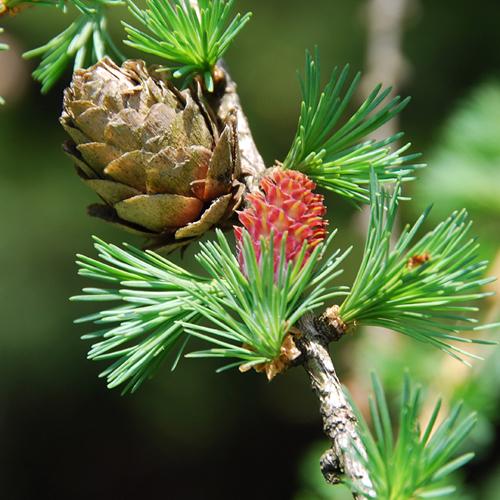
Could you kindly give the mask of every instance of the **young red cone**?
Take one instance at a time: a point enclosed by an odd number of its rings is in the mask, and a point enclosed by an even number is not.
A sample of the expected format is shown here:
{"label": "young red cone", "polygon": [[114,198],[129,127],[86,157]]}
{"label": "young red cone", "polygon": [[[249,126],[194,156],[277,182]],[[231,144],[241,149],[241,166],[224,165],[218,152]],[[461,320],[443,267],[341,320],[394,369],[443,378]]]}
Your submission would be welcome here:
{"label": "young red cone", "polygon": [[[323,204],[323,196],[312,192],[316,185],[303,173],[292,170],[283,170],[276,168],[268,177],[264,177],[260,183],[264,193],[251,194],[246,197],[252,206],[239,213],[239,219],[250,235],[258,263],[262,256],[261,237],[268,249],[272,232],[273,236],[274,260],[275,273],[279,268],[282,242],[285,237],[285,255],[286,263],[295,262],[300,254],[305,242],[306,248],[304,263],[308,260],[313,249],[327,237],[325,227],[328,222],[321,218],[326,212],[326,208]],[[243,249],[243,228],[237,227],[235,232],[239,254],[239,261],[244,274],[248,276],[248,270]]]}

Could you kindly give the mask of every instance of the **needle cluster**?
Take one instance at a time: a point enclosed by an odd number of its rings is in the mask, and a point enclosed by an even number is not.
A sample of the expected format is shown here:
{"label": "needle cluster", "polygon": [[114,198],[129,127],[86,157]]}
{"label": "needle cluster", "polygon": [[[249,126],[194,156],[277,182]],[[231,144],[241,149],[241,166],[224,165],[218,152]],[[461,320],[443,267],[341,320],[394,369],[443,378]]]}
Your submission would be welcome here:
{"label": "needle cluster", "polygon": [[461,356],[466,355],[476,357],[454,346],[450,341],[470,343],[490,343],[459,336],[459,331],[475,331],[494,327],[499,325],[477,325],[477,320],[468,316],[479,310],[469,303],[492,294],[474,291],[496,278],[480,278],[487,266],[487,261],[476,262],[478,246],[474,238],[466,238],[470,227],[465,210],[456,212],[415,243],[412,242],[431,208],[430,206],[413,226],[406,225],[393,248],[391,243],[401,187],[399,182],[391,195],[381,187],[372,174],[371,193],[371,215],[369,229],[363,257],[358,273],[349,295],[341,305],[338,314],[346,326],[367,325],[385,327],[434,346],[464,362]]}
{"label": "needle cluster", "polygon": [[129,39],[126,44],[143,51],[180,64],[180,66],[165,68],[174,71],[173,77],[187,76],[188,81],[197,74],[203,75],[208,91],[213,91],[213,82],[212,73],[215,65],[232,43],[235,37],[250,19],[251,12],[242,16],[238,13],[225,30],[225,28],[234,0],[198,0],[199,10],[195,9],[188,0],[174,0],[171,5],[167,0],[147,0],[148,10],[142,10],[129,0],[130,10],[134,15],[154,36],[149,35],[128,24],[124,23]]}
{"label": "needle cluster", "polygon": [[[462,420],[459,420],[462,404],[458,403],[450,410],[449,414],[438,423],[442,400],[438,399],[423,433],[420,422],[420,415],[422,403],[421,386],[413,387],[408,372],[405,377],[402,400],[399,415],[399,427],[397,436],[393,435],[393,424],[380,379],[372,372],[373,395],[369,397],[370,414],[375,431],[371,431],[363,416],[351,398],[351,403],[358,420],[360,434],[366,450],[366,457],[359,453],[357,457],[370,471],[376,498],[387,500],[436,498],[446,496],[457,489],[442,480],[475,457],[473,453],[467,453],[453,459],[452,455],[468,435],[476,423],[476,416],[474,412]],[[363,492],[356,483],[345,480],[356,491]]]}
{"label": "needle cluster", "polygon": [[337,193],[356,206],[361,202],[369,203],[370,168],[374,169],[380,182],[394,182],[399,178],[412,181],[411,172],[425,165],[409,163],[421,155],[417,154],[401,156],[411,145],[406,145],[392,153],[389,145],[401,139],[402,133],[393,136],[379,142],[363,139],[397,114],[408,104],[409,98],[402,100],[398,96],[383,104],[392,88],[381,91],[382,86],[378,85],[355,113],[342,124],[340,120],[352,98],[360,78],[359,72],[343,96],[343,89],[348,73],[348,65],[339,75],[336,67],[327,86],[321,92],[319,51],[316,47],[316,61],[311,57],[310,53],[306,51],[306,71],[304,79],[298,74],[303,98],[297,132],[290,150],[284,162],[284,168],[299,170],[309,176],[317,185]]}

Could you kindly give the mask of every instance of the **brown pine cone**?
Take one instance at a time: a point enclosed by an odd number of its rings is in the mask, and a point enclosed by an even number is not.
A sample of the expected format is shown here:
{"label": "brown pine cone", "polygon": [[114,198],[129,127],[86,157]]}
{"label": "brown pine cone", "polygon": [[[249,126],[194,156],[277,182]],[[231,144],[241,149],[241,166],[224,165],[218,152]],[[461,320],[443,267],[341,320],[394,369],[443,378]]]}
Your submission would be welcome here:
{"label": "brown pine cone", "polygon": [[180,92],[152,69],[148,70],[143,61],[126,61],[121,68],[107,58],[86,70],[76,70],[70,87],[65,90],[61,123],[72,138],[63,144],[63,149],[73,159],[79,177],[98,194],[105,203],[88,206],[88,213],[130,233],[143,236],[151,240],[149,247],[159,251],[172,249],[189,243],[229,218],[241,203],[245,187],[239,180],[241,172],[235,115],[230,115],[225,125],[219,130],[216,120],[202,103],[200,93],[187,90]]}

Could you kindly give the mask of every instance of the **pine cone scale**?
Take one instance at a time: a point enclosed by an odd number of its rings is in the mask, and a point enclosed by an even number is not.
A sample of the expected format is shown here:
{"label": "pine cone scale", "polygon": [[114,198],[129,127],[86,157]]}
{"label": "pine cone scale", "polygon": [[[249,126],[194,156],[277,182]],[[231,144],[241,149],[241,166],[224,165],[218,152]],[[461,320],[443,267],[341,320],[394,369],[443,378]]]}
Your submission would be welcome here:
{"label": "pine cone scale", "polygon": [[153,194],[165,192],[187,196],[194,195],[199,198],[196,192],[192,190],[191,183],[199,179],[204,180],[208,169],[210,158],[213,155],[211,151],[201,146],[192,146],[189,148],[181,148],[174,150],[171,148],[166,148],[152,158],[148,165],[147,178],[147,189],[149,194]]}
{"label": "pine cone scale", "polygon": [[164,131],[169,129],[175,116],[175,110],[163,103],[160,102],[153,105],[149,110],[144,121],[142,128],[142,142],[145,143],[150,139],[159,135]]}
{"label": "pine cone scale", "polygon": [[88,139],[86,142],[104,142],[104,137],[105,129],[108,123],[108,114],[106,108],[89,108],[76,118],[75,122],[76,126]]}
{"label": "pine cone scale", "polygon": [[83,182],[97,193],[103,201],[110,205],[114,205],[119,202],[141,194],[140,192],[132,187],[113,181],[98,179],[89,179],[87,180],[82,178]]}
{"label": "pine cone scale", "polygon": [[195,198],[169,194],[161,195],[139,195],[122,201],[114,205],[115,210],[120,218],[142,226],[153,231],[161,232],[165,231],[169,232],[185,225],[198,216],[203,206],[203,202]]}
{"label": "pine cone scale", "polygon": [[82,156],[78,150],[76,144],[73,140],[67,140],[63,142],[62,147],[63,150],[74,162],[75,169],[80,177],[83,179],[90,179],[99,178],[95,170],[88,165],[83,159]]}
{"label": "pine cone scale", "polygon": [[142,148],[141,138],[138,132],[139,126],[137,122],[141,119],[136,112],[124,114],[124,110],[115,119],[107,125],[104,131],[104,141],[126,152],[135,151]]}
{"label": "pine cone scale", "polygon": [[205,200],[211,200],[228,193],[231,187],[231,178],[233,174],[234,166],[234,162],[232,157],[230,132],[227,126],[220,138],[218,143],[213,152],[208,169],[204,197]]}
{"label": "pine cone scale", "polygon": [[146,169],[147,163],[152,154],[139,150],[134,150],[136,151],[127,152],[112,161],[104,168],[103,173],[110,177],[114,181],[123,183],[145,193],[147,182],[147,174]]}
{"label": "pine cone scale", "polygon": [[89,142],[77,146],[73,142],[73,149],[76,146],[76,150],[80,153],[83,160],[88,166],[91,165],[93,170],[98,176],[102,176],[107,165],[111,164],[115,160],[119,159],[124,152],[116,147],[102,143]]}
{"label": "pine cone scale", "polygon": [[89,101],[85,101],[81,100],[82,101],[74,101],[70,103],[68,105],[70,109],[73,116],[79,116],[83,114],[86,110],[93,107],[94,105],[93,103]]}
{"label": "pine cone scale", "polygon": [[111,205],[96,204],[92,204],[87,207],[87,214],[92,217],[102,220],[119,229],[134,235],[146,238],[153,238],[158,234],[154,231],[146,229],[146,228],[124,220],[120,219],[115,209]]}
{"label": "pine cone scale", "polygon": [[[229,194],[221,197],[214,201],[197,222],[188,224],[187,226],[176,231],[176,235],[180,237],[191,236],[201,236],[211,228],[217,222],[225,219],[230,202],[235,199]],[[234,207],[233,212],[236,208],[238,207]]]}

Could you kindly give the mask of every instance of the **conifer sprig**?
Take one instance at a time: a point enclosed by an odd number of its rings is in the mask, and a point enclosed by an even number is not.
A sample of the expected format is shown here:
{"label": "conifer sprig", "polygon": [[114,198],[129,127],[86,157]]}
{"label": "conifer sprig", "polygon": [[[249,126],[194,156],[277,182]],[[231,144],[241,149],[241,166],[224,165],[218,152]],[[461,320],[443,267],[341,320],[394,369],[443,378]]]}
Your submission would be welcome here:
{"label": "conifer sprig", "polygon": [[402,137],[401,133],[379,142],[372,140],[361,142],[367,135],[379,128],[403,109],[409,100],[396,97],[386,104],[382,104],[390,92],[390,87],[381,92],[382,85],[378,85],[361,106],[347,122],[337,127],[339,121],[350,101],[360,78],[359,72],[342,98],[342,91],[348,75],[348,66],[339,74],[336,68],[330,81],[322,93],[320,83],[320,60],[317,47],[315,60],[306,51],[306,71],[304,79],[299,75],[303,100],[297,133],[290,150],[284,162],[284,168],[300,170],[313,180],[318,185],[338,193],[355,205],[361,202],[369,202],[369,190],[363,186],[368,186],[370,181],[370,168],[374,168],[378,176],[380,182],[394,182],[400,177],[411,181],[410,175],[415,169],[425,166],[421,164],[410,164],[419,154],[401,156],[409,148],[409,144],[391,153],[390,145]]}
{"label": "conifer sprig", "polygon": [[[239,361],[229,366],[246,364],[247,368],[255,364],[269,362],[279,355],[284,337],[301,314],[323,304],[326,299],[345,294],[346,287],[327,287],[326,284],[343,272],[335,269],[349,252],[339,256],[339,251],[328,257],[320,266],[319,261],[331,242],[333,235],[324,243],[319,244],[304,264],[304,251],[294,264],[285,269],[283,258],[278,283],[274,283],[272,243],[270,253],[264,250],[259,270],[252,244],[245,245],[249,262],[253,262],[251,279],[247,279],[242,273],[238,262],[222,232],[218,232],[218,243],[205,243],[197,258],[212,277],[204,278],[190,273],[152,252],[142,252],[127,244],[124,250],[95,238],[100,261],[79,254],[80,275],[112,284],[116,288],[84,288],[85,295],[75,296],[71,300],[88,301],[121,301],[126,304],[78,319],[79,323],[92,321],[102,329],[83,336],[83,339],[96,341],[87,357],[96,360],[117,360],[99,376],[106,377],[110,388],[127,382],[124,391],[135,390],[147,378],[151,378],[166,358],[188,333],[217,345],[216,349],[192,353],[188,357],[233,357]],[[218,328],[197,325],[202,316],[211,320]],[[184,348],[184,341],[174,361],[173,370]],[[303,293],[309,289],[311,293],[304,298]]]}
{"label": "conifer sprig", "polygon": [[212,71],[215,65],[232,43],[235,37],[243,27],[250,20],[251,12],[242,16],[238,13],[224,31],[234,0],[198,0],[199,12],[191,5],[189,0],[173,0],[173,5],[164,0],[147,0],[148,10],[142,10],[129,0],[130,11],[154,36],[149,35],[128,24],[124,23],[129,39],[126,44],[143,51],[174,62],[180,65],[169,69],[174,70],[173,77],[179,77],[186,76],[188,80],[196,74],[203,75],[208,90],[213,91]]}
{"label": "conifer sprig", "polygon": [[[147,378],[151,378],[169,354],[180,344],[179,350],[174,360],[173,369],[182,353],[190,333],[216,344],[218,348],[187,355],[191,357],[233,357],[239,360],[230,366],[271,362],[280,352],[284,337],[301,314],[323,304],[324,300],[345,294],[346,287],[326,287],[327,283],[337,277],[343,271],[335,269],[351,249],[340,255],[336,252],[319,264],[333,237],[317,246],[304,265],[305,249],[294,265],[285,270],[283,258],[278,285],[274,283],[272,243],[269,254],[265,250],[261,260],[264,264],[259,270],[252,244],[245,246],[249,262],[253,262],[252,277],[249,281],[241,272],[239,263],[222,232],[218,231],[218,243],[206,243],[196,257],[212,277],[204,278],[193,274],[152,252],[144,252],[128,245],[123,249],[94,238],[100,261],[79,254],[80,275],[109,283],[116,288],[84,288],[85,295],[75,296],[71,300],[86,301],[121,301],[126,304],[80,318],[77,322],[93,322],[102,328],[97,331],[83,336],[82,339],[96,341],[87,357],[94,360],[116,360],[99,376],[106,377],[110,388],[127,382],[123,392],[134,391]],[[210,319],[218,328],[197,325],[202,317]],[[303,297],[305,290],[310,290],[310,295]]]}
{"label": "conifer sprig", "polygon": [[24,59],[41,56],[42,59],[37,69],[33,72],[33,78],[42,84],[41,92],[46,93],[56,82],[73,60],[73,70],[87,67],[99,61],[107,56],[119,63],[123,62],[125,58],[114,44],[107,30],[107,20],[104,7],[122,4],[121,0],[93,0],[91,7],[77,0],[73,2],[81,12],[77,18],[68,28],[44,45],[23,54]]}
{"label": "conifer sprig", "polygon": [[[373,435],[353,400],[349,398],[359,425],[359,433],[367,454],[367,459],[359,452],[355,458],[361,461],[369,472],[377,498],[381,500],[431,498],[446,496],[454,492],[456,488],[443,482],[448,475],[467,463],[474,457],[474,453],[466,453],[452,460],[454,453],[467,436],[476,423],[476,414],[472,413],[460,422],[461,403],[456,404],[445,419],[436,427],[437,420],[441,407],[441,397],[437,402],[430,419],[423,433],[421,431],[419,416],[421,408],[421,390],[419,386],[413,388],[409,374],[405,375],[403,395],[399,419],[399,428],[397,438],[393,437],[393,425],[381,382],[372,371],[372,381],[374,394],[369,397],[371,417],[374,429]],[[362,494],[363,492],[356,483],[346,480],[350,487]]]}
{"label": "conifer sprig", "polygon": [[[179,320],[196,322],[200,317],[192,305],[198,300],[181,285],[187,283],[187,290],[194,281],[198,288],[210,294],[218,294],[218,288],[212,281],[190,273],[152,252],[143,252],[127,245],[124,250],[95,238],[95,245],[103,262],[79,255],[80,275],[121,286],[121,289],[85,288],[86,295],[72,297],[72,300],[87,301],[123,301],[124,305],[102,311],[80,319],[76,322],[93,322],[102,327],[99,331],[83,336],[83,339],[96,341],[89,353],[88,358],[96,360],[115,360],[111,366],[101,373],[100,377],[106,377],[110,389],[128,381],[123,392],[134,391],[147,378],[153,376],[165,359],[180,342],[185,335]],[[180,348],[173,364],[174,368],[184,347],[185,342]]]}
{"label": "conifer sprig", "polygon": [[[218,242],[208,242],[201,245],[202,249],[197,258],[220,287],[222,294],[218,295],[208,294],[201,288],[194,293],[198,300],[194,308],[219,328],[207,327],[201,325],[184,323],[187,332],[216,344],[217,348],[188,354],[187,357],[231,357],[240,360],[221,369],[242,365],[243,369],[262,363],[268,363],[279,356],[284,337],[301,315],[321,305],[327,298],[345,294],[345,287],[326,287],[327,283],[343,272],[334,270],[349,252],[340,255],[338,250],[320,266],[318,260],[332,240],[333,233],[327,242],[318,245],[304,264],[305,246],[294,264],[285,258],[284,237],[277,271],[272,237],[267,244],[262,243],[262,252],[259,266],[248,231],[243,230],[243,246],[248,267],[248,279],[243,273],[239,263],[222,232],[217,232]],[[303,293],[314,287],[307,296]]]}
{"label": "conifer sprig", "polygon": [[402,184],[397,183],[392,196],[380,187],[372,170],[371,193],[371,216],[368,235],[363,258],[357,277],[349,295],[338,311],[343,322],[352,326],[359,324],[386,327],[435,346],[462,361],[461,355],[471,355],[452,345],[449,341],[488,343],[459,336],[459,331],[472,331],[494,327],[499,325],[476,326],[477,320],[458,314],[474,312],[479,308],[460,303],[482,298],[492,294],[469,291],[495,280],[495,278],[480,279],[488,261],[474,263],[478,246],[474,238],[465,240],[471,223],[467,223],[467,211],[456,212],[412,246],[409,246],[431,208],[426,210],[411,229],[407,224],[392,251],[390,243]]}

